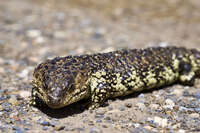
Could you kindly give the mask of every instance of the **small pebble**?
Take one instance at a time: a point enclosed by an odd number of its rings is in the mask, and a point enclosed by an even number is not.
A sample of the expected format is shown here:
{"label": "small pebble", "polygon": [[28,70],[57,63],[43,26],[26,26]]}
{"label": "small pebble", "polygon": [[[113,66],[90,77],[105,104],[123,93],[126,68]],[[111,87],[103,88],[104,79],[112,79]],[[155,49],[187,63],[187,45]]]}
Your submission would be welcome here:
{"label": "small pebble", "polygon": [[17,129],[17,131],[16,129],[14,133],[24,133],[21,129]]}
{"label": "small pebble", "polygon": [[3,22],[7,24],[14,24],[16,22],[16,18],[13,16],[8,15],[6,16],[5,17],[3,21]]}
{"label": "small pebble", "polygon": [[195,111],[199,113],[200,113],[200,108],[194,108]]}
{"label": "small pebble", "polygon": [[40,36],[36,38],[35,41],[36,44],[41,44],[45,42],[45,41],[44,37]]}
{"label": "small pebble", "polygon": [[173,124],[172,129],[178,129],[182,126],[180,125],[182,124],[178,123],[174,125]]}
{"label": "small pebble", "polygon": [[107,116],[103,119],[107,120],[111,120],[111,117],[109,116]]}
{"label": "small pebble", "polygon": [[64,130],[65,126],[61,125],[63,126],[56,126],[55,125],[54,130],[59,131]]}
{"label": "small pebble", "polygon": [[11,128],[16,131],[13,133],[24,133],[21,129],[20,127],[14,126]]}
{"label": "small pebble", "polygon": [[25,69],[18,74],[19,77],[27,80],[28,79],[28,75],[30,70],[28,69],[29,68]]}
{"label": "small pebble", "polygon": [[49,122],[51,126],[55,126],[59,124],[59,122],[55,120],[52,120]]}
{"label": "small pebble", "polygon": [[159,105],[157,104],[150,104],[149,107],[153,110],[157,110],[159,107]]}
{"label": "small pebble", "polygon": [[14,112],[10,114],[11,119],[12,118],[17,116],[18,114],[18,112]]}
{"label": "small pebble", "polygon": [[100,119],[96,120],[96,123],[102,123],[102,121],[103,120]]}
{"label": "small pebble", "polygon": [[32,29],[32,30],[27,31],[27,33],[26,33],[28,37],[35,38],[41,36],[41,31],[36,29]]}
{"label": "small pebble", "polygon": [[[2,117],[4,113],[0,111],[0,117]],[[0,109],[1,111],[1,107]]]}
{"label": "small pebble", "polygon": [[200,117],[199,113],[193,113],[189,115],[191,116],[189,117],[195,118],[199,118]]}
{"label": "small pebble", "polygon": [[66,35],[67,37],[67,33],[64,31],[58,31],[54,32],[54,37],[58,39],[63,39],[67,38]]}
{"label": "small pebble", "polygon": [[127,108],[131,108],[132,107],[132,103],[125,103],[125,105]]}
{"label": "small pebble", "polygon": [[139,123],[135,123],[134,126],[135,128],[140,127],[140,124]]}
{"label": "small pebble", "polygon": [[11,104],[6,102],[0,105],[2,106],[0,108],[1,108],[5,111],[8,112],[12,111],[11,106]]}
{"label": "small pebble", "polygon": [[16,95],[11,95],[10,99],[7,101],[10,103],[14,106],[14,105],[18,105],[19,104],[19,100],[18,102]]}
{"label": "small pebble", "polygon": [[104,115],[106,111],[105,109],[99,109],[94,112],[98,115]]}
{"label": "small pebble", "polygon": [[144,103],[138,102],[140,103],[136,103],[136,105],[140,110],[144,110],[146,107]]}
{"label": "small pebble", "polygon": [[157,123],[158,123],[158,125],[164,128],[165,127],[168,125],[168,121],[169,120],[165,119],[155,116],[154,118],[154,122]]}
{"label": "small pebble", "polygon": [[174,102],[170,99],[166,99],[165,102],[167,105],[173,105],[174,107]]}
{"label": "small pebble", "polygon": [[79,127],[74,129],[79,132],[86,130],[84,128]]}
{"label": "small pebble", "polygon": [[0,101],[7,100],[8,98],[4,96],[0,96]]}
{"label": "small pebble", "polygon": [[108,126],[106,125],[102,125],[103,128],[108,128]]}
{"label": "small pebble", "polygon": [[110,52],[115,50],[114,47],[109,47],[107,48],[102,50],[101,52],[104,53]]}
{"label": "small pebble", "polygon": [[182,96],[182,95],[184,91],[183,89],[176,89],[176,87],[173,91],[173,95],[174,94],[178,96]]}
{"label": "small pebble", "polygon": [[0,105],[5,108],[6,107],[11,107],[11,104],[7,102],[5,102]]}
{"label": "small pebble", "polygon": [[121,105],[118,109],[121,111],[124,111],[126,109],[122,106]]}
{"label": "small pebble", "polygon": [[28,128],[24,128],[25,131],[31,130]]}
{"label": "small pebble", "polygon": [[90,129],[90,133],[101,133],[103,132],[99,129],[95,127],[93,127]]}
{"label": "small pebble", "polygon": [[187,96],[185,97],[190,96],[190,93],[189,92],[185,90],[183,93],[183,96]]}
{"label": "small pebble", "polygon": [[136,128],[131,128],[129,129],[129,133],[153,133],[151,131],[142,127],[138,127]]}
{"label": "small pebble", "polygon": [[175,105],[175,103],[170,99],[166,99],[165,102],[166,105],[162,106],[166,109],[171,109],[172,110]]}
{"label": "small pebble", "polygon": [[93,121],[89,121],[88,124],[89,125],[91,126],[95,124],[94,123]]}
{"label": "small pebble", "polygon": [[[5,69],[2,67],[0,67],[0,73],[5,73]],[[0,62],[0,64],[1,64],[1,63]],[[0,86],[0,88],[1,88],[1,87]]]}
{"label": "small pebble", "polygon": [[31,92],[29,91],[20,91],[19,93],[20,97],[21,97],[25,99],[31,96]]}
{"label": "small pebble", "polygon": [[179,111],[182,111],[187,112],[188,110],[188,108],[181,106],[179,106]]}
{"label": "small pebble", "polygon": [[140,98],[144,98],[144,94],[142,93],[137,97]]}
{"label": "small pebble", "polygon": [[96,32],[91,36],[95,39],[100,39],[104,36],[100,33]]}
{"label": "small pebble", "polygon": [[67,127],[69,128],[65,128],[65,131],[74,131],[75,129],[71,127]]}
{"label": "small pebble", "polygon": [[98,28],[93,34],[92,37],[95,39],[99,39],[103,38],[104,34],[106,33],[106,29],[102,28]]}
{"label": "small pebble", "polygon": [[144,128],[148,130],[152,130],[153,127],[151,126],[144,126]]}
{"label": "small pebble", "polygon": [[95,118],[104,118],[104,115],[95,115]]}
{"label": "small pebble", "polygon": [[45,126],[49,126],[51,124],[47,121],[44,121],[40,123],[41,125]]}
{"label": "small pebble", "polygon": [[167,42],[160,42],[158,45],[161,47],[165,47],[169,46],[169,43]]}
{"label": "small pebble", "polygon": [[[5,60],[5,59],[0,57],[0,64],[4,64]],[[1,39],[0,41],[0,46],[1,44]]]}
{"label": "small pebble", "polygon": [[14,126],[11,128],[14,130],[20,129],[20,127]]}
{"label": "small pebble", "polygon": [[200,99],[200,93],[198,91],[195,95],[196,98],[199,99]]}
{"label": "small pebble", "polygon": [[185,130],[181,129],[180,129],[176,132],[179,133],[185,133]]}
{"label": "small pebble", "polygon": [[109,111],[113,110],[113,108],[114,107],[110,106],[108,108]]}
{"label": "small pebble", "polygon": [[48,127],[47,126],[43,126],[42,129],[42,130],[46,130],[44,131],[48,130]]}

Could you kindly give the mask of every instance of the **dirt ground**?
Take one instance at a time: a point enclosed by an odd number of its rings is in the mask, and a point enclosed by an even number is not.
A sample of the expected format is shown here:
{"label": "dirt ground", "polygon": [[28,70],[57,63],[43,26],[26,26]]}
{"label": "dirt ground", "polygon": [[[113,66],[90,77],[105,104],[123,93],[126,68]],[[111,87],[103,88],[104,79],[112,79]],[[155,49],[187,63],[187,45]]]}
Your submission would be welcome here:
{"label": "dirt ground", "polygon": [[87,53],[106,52],[124,48],[143,48],[153,46],[183,46],[190,48],[200,49],[200,2],[197,0],[152,0],[145,1],[137,0],[104,0],[98,1],[86,0],[0,0],[0,132],[14,132],[19,133],[28,132],[32,133],[43,132],[63,132],[82,133],[86,132],[93,133],[116,133],[120,132],[135,133],[167,132],[172,133],[200,132],[200,83],[198,79],[195,86],[185,86],[177,84],[153,91],[140,93],[108,100],[108,105],[93,111],[89,111],[82,106],[86,101],[78,102],[59,110],[55,110],[45,107],[36,108],[28,105],[30,98],[32,74],[35,67],[41,62],[48,58],[52,58],[58,56],[77,55]]}

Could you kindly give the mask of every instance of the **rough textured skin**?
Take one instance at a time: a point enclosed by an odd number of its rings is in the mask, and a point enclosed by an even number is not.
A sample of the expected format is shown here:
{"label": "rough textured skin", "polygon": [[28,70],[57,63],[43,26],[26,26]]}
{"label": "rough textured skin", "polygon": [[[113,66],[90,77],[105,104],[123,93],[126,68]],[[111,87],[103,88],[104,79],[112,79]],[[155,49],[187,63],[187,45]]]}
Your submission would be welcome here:
{"label": "rough textured skin", "polygon": [[175,82],[179,82],[188,85],[192,85],[197,77],[200,75],[200,52],[194,49],[190,49],[173,47],[151,47],[153,48],[126,50],[122,50],[106,53],[89,55],[58,57],[52,60],[48,60],[38,65],[35,70],[33,76],[32,104],[36,104],[38,98],[44,101],[50,108],[60,108],[85,98],[89,98],[91,102],[90,109],[96,108],[102,105],[106,99],[118,96],[127,95],[134,92],[158,87],[171,84]]}

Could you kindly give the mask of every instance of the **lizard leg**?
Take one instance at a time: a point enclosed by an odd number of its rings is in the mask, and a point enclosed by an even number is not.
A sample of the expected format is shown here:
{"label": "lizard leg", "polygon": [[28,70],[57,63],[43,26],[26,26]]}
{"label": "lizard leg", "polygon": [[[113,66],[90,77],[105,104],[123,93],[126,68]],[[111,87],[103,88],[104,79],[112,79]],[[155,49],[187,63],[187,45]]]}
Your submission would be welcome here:
{"label": "lizard leg", "polygon": [[99,107],[103,105],[105,101],[109,96],[109,89],[110,91],[109,87],[110,88],[108,84],[107,83],[103,81],[104,82],[101,82],[93,83],[93,86],[91,86],[91,102],[89,106],[89,109],[94,109]]}
{"label": "lizard leg", "polygon": [[192,71],[192,67],[190,63],[182,62],[180,65],[180,74],[179,79],[180,83],[184,84],[185,85],[194,85],[195,79],[195,73],[196,72]]}
{"label": "lizard leg", "polygon": [[179,79],[180,83],[184,84],[185,85],[192,85],[190,86],[194,85],[195,81],[195,73],[193,72],[191,72],[186,74],[180,75]]}

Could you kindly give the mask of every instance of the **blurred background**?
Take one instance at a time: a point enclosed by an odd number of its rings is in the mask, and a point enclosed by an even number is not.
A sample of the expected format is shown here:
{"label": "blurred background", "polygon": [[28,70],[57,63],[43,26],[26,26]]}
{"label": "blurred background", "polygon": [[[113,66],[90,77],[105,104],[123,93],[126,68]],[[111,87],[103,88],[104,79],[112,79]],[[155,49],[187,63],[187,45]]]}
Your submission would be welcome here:
{"label": "blurred background", "polygon": [[93,0],[14,0],[0,0],[0,65],[5,67],[0,68],[1,73],[9,72],[17,74],[26,79],[31,78],[32,72],[36,65],[48,58],[52,58],[56,56],[78,55],[80,54],[100,52],[106,52],[124,48],[143,48],[151,46],[167,46],[171,45],[180,46],[184,46],[190,48],[200,48],[200,2],[197,0],[101,0],[99,1]]}
{"label": "blurred background", "polygon": [[22,59],[26,58],[29,61],[35,63],[44,59],[59,56],[64,56],[70,54],[78,54],[100,52],[105,52],[123,48],[142,48],[150,46],[165,46],[170,45],[183,46],[195,48],[199,48],[200,37],[200,2],[197,0],[101,0],[99,1],[93,0],[15,0],[0,0],[0,56],[12,59]]}
{"label": "blurred background", "polygon": [[[46,127],[46,124],[42,125],[37,122],[49,118],[43,113],[34,109],[33,110],[26,106],[30,99],[32,75],[35,67],[41,62],[48,58],[52,58],[56,56],[78,55],[87,53],[106,52],[124,48],[144,48],[152,46],[183,46],[190,48],[200,49],[200,4],[199,0],[0,0],[0,118],[0,131],[7,132],[14,130],[18,133],[22,133],[21,130],[17,132],[21,127],[24,131],[27,126],[30,132],[47,132],[46,130],[50,131],[54,127]],[[170,90],[165,94],[161,91],[152,98],[148,98],[139,108],[150,104],[148,103],[158,103],[158,107],[165,104],[163,98],[171,97],[178,100],[183,99],[182,103],[174,102],[180,106],[178,114],[174,115],[177,110],[172,110],[173,114],[172,121],[167,119],[171,118],[162,111],[164,120],[159,117],[158,121],[164,121],[176,124],[172,127],[178,130],[182,128],[188,130],[195,129],[199,131],[199,127],[198,123],[199,113],[192,116],[190,108],[199,110],[199,105],[198,100],[191,97],[195,95],[199,98],[198,88],[186,88],[194,93],[185,90],[182,96],[183,89],[180,86],[176,93]],[[107,127],[103,128],[103,132],[123,132],[113,128],[112,117],[115,122],[116,127],[124,127],[127,121],[137,120],[139,125],[146,122],[152,124],[151,120],[148,119],[151,112],[139,111],[132,109],[131,112],[117,109],[121,107],[129,109],[123,106],[126,101],[116,100],[113,107],[120,112],[115,112],[111,118],[108,117],[111,122]],[[98,126],[96,115],[86,113],[60,120],[60,124],[70,128],[73,127],[77,132],[87,130],[90,120],[85,125],[84,116],[95,122],[94,126]],[[139,101],[136,100],[131,106],[135,106]],[[160,130],[162,128],[158,128],[155,132]],[[151,100],[156,98],[156,102]],[[186,132],[181,130],[179,133]],[[185,101],[185,98],[191,99]],[[73,107],[71,112],[74,112]],[[156,116],[159,115],[156,111]]]}

